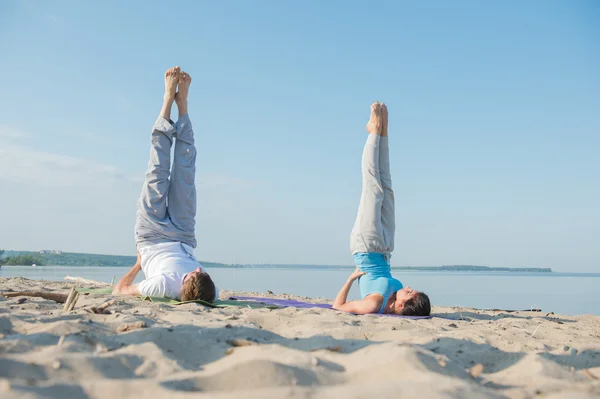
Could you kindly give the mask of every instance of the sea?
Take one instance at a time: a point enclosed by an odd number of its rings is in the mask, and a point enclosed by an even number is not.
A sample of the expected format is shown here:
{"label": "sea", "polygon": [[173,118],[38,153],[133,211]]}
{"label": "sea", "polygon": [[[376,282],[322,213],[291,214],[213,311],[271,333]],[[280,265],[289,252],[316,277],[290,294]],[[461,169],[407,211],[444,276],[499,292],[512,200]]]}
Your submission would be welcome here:
{"label": "sea", "polygon": [[[543,311],[569,315],[588,314],[600,315],[600,273],[479,272],[401,271],[393,271],[393,276],[414,289],[427,293],[433,305],[511,310],[539,309]],[[208,270],[219,289],[259,292],[271,291],[276,294],[286,294],[333,299],[354,267],[325,266],[313,267],[294,267],[283,265],[267,267],[213,267]],[[31,279],[57,281],[64,280],[65,276],[75,276],[110,283],[116,281],[128,271],[129,267],[3,266],[0,270],[0,277],[14,277],[19,276]],[[350,300],[359,298],[358,288],[355,284],[349,296]],[[144,275],[140,273],[135,282],[141,281]],[[10,289],[4,285],[1,289]]]}

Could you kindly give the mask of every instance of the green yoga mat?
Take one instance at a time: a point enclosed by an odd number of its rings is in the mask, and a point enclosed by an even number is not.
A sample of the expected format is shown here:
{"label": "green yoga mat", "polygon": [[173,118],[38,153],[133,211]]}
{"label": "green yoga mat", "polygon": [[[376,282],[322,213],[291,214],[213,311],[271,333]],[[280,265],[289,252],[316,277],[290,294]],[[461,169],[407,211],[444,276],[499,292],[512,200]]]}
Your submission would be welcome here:
{"label": "green yoga mat", "polygon": [[113,287],[106,287],[102,288],[76,288],[77,292],[82,293],[104,294],[111,294],[113,290]]}
{"label": "green yoga mat", "polygon": [[[279,306],[265,304],[253,301],[225,300],[217,300],[212,303],[201,300],[184,301],[185,302],[163,297],[138,297],[141,299],[157,303],[162,303],[172,305],[179,305],[192,302],[201,304],[211,308],[234,307],[248,307],[253,309],[258,308],[275,309],[279,309]],[[76,290],[80,293],[101,294],[111,294],[113,289],[112,287],[105,287],[101,288],[79,288]]]}
{"label": "green yoga mat", "polygon": [[217,300],[212,303],[201,300],[197,300],[185,301],[184,302],[163,297],[145,297],[144,300],[148,300],[152,302],[169,304],[174,305],[179,305],[189,303],[199,303],[209,307],[217,308],[226,307],[243,307],[256,308],[279,309],[279,306],[272,305],[268,305],[261,303],[253,301],[225,300]]}

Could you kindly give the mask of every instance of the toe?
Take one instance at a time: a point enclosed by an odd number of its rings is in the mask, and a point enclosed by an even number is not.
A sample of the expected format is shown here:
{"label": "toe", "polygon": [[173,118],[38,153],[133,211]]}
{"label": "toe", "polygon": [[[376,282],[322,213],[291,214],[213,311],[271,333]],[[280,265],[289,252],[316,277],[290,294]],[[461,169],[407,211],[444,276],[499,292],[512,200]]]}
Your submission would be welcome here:
{"label": "toe", "polygon": [[371,105],[372,114],[375,115],[379,115],[381,112],[381,108],[379,104],[378,103]]}

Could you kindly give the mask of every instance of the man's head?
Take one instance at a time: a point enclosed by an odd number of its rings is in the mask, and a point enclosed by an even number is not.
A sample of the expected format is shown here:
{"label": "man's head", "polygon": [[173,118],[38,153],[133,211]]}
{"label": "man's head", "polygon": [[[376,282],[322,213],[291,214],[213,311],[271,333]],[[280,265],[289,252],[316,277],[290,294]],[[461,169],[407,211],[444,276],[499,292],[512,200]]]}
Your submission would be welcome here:
{"label": "man's head", "polygon": [[213,302],[215,298],[215,286],[210,276],[200,268],[198,268],[187,274],[184,278],[181,293],[181,301],[187,301],[199,299],[209,302]]}
{"label": "man's head", "polygon": [[395,314],[410,316],[429,316],[431,311],[431,306],[429,298],[425,293],[419,292],[414,290],[410,287],[406,287],[396,292],[396,299],[393,308]]}

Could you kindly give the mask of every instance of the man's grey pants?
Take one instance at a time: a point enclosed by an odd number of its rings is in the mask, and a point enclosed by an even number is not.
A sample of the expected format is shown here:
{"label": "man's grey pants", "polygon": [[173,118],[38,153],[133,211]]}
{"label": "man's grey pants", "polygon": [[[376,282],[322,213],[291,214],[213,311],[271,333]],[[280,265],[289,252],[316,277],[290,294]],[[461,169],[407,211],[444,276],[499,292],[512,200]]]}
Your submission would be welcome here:
{"label": "man's grey pants", "polygon": [[350,247],[352,254],[359,253],[374,252],[390,255],[394,248],[395,220],[395,204],[390,171],[388,137],[369,134],[364,149],[362,157],[362,193],[356,221],[350,237]]}
{"label": "man's grey pants", "polygon": [[[150,158],[144,184],[137,206],[137,213],[135,231],[137,248],[159,243],[172,242],[180,242],[196,248],[195,227],[196,203],[195,170],[196,152],[194,144],[194,135],[190,119],[186,113],[173,127],[172,122],[159,117],[154,125],[151,140]],[[171,168],[171,148],[174,139],[175,141],[173,164]]]}

